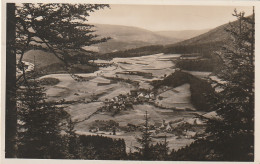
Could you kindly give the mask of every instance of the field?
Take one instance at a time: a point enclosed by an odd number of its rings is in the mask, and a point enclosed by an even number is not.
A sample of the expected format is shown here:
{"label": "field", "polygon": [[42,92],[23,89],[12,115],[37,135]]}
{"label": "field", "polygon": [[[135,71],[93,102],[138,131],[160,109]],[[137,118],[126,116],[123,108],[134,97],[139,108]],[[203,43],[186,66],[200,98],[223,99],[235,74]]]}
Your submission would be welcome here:
{"label": "field", "polygon": [[[111,63],[110,67],[101,67],[97,72],[78,74],[86,79],[77,83],[69,74],[52,74],[41,77],[40,80],[48,79],[52,79],[58,82],[51,85],[46,85],[46,93],[49,100],[58,100],[73,101],[73,103],[66,106],[65,110],[72,116],[72,120],[76,122],[75,128],[78,134],[95,135],[102,135],[114,138],[123,138],[127,146],[127,151],[131,150],[134,151],[134,147],[138,145],[136,138],[140,136],[144,121],[144,115],[147,110],[149,118],[149,125],[152,126],[153,138],[154,143],[164,141],[163,136],[166,135],[170,148],[178,149],[187,145],[194,141],[194,137],[203,131],[203,123],[197,123],[196,114],[205,114],[205,112],[196,111],[195,107],[191,104],[190,97],[190,85],[187,83],[174,88],[169,87],[160,90],[152,97],[149,95],[153,94],[153,88],[150,83],[154,80],[160,80],[171,74],[175,71],[175,67],[174,60],[178,59],[181,55],[175,54],[166,55],[162,54],[155,54],[155,55],[127,58],[115,58],[110,61],[97,60],[97,63]],[[130,100],[138,99],[138,103],[133,101],[131,102],[132,108],[127,110],[122,110],[118,113],[114,115],[108,111],[100,111],[100,108],[108,102],[116,103],[115,108],[123,104],[119,99],[123,95]],[[107,121],[112,120],[119,124],[116,130],[116,135],[112,135],[112,128],[108,127],[109,130],[104,131],[100,130],[91,131],[91,125],[97,120]],[[134,97],[131,92],[134,90],[138,92]]]}

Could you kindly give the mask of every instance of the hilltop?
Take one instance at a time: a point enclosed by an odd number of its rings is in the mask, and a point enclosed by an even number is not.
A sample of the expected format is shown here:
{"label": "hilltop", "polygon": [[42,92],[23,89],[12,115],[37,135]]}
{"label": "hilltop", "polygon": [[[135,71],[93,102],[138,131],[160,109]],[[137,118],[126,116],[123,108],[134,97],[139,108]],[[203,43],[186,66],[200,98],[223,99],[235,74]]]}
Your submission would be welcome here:
{"label": "hilltop", "polygon": [[177,38],[181,40],[185,40],[198,36],[207,32],[211,30],[209,29],[203,29],[201,30],[188,30],[172,31],[156,31],[157,34],[164,36]]}
{"label": "hilltop", "polygon": [[110,37],[111,39],[106,42],[91,46],[89,49],[94,50],[100,53],[105,53],[119,51],[136,48],[149,45],[160,44],[171,44],[176,43],[184,39],[179,39],[172,37],[162,35],[158,34],[155,32],[140,28],[136,27],[128,26],[117,25],[99,24],[94,24],[95,27],[92,29],[96,30],[95,34],[96,34],[103,37]]}
{"label": "hilltop", "polygon": [[[122,57],[137,56],[149,55],[157,53],[174,54],[187,54],[196,53],[203,57],[210,58],[212,57],[212,52],[218,50],[224,45],[225,41],[229,38],[229,34],[224,30],[230,27],[229,23],[225,23],[227,24],[222,25],[210,30],[207,32],[189,39],[175,43],[166,45],[160,44],[153,45],[140,47],[138,48],[121,51],[106,54],[104,58]],[[239,22],[235,21],[230,23],[234,25]]]}

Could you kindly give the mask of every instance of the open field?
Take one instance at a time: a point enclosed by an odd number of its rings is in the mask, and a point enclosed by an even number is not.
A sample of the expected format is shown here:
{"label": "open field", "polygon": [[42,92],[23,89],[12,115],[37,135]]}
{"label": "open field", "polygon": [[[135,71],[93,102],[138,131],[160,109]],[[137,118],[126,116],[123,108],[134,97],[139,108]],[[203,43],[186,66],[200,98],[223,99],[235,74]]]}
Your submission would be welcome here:
{"label": "open field", "polygon": [[[109,67],[102,67],[97,71],[93,73],[78,74],[86,79],[77,83],[69,74],[52,74],[41,77],[40,79],[54,78],[59,83],[54,83],[46,86],[46,93],[49,100],[57,100],[74,101],[74,103],[68,105],[65,109],[71,115],[73,120],[78,123],[75,125],[76,133],[90,135],[102,135],[114,138],[124,138],[128,151],[138,145],[135,137],[139,137],[141,133],[140,129],[143,125],[145,112],[148,111],[149,121],[149,125],[154,126],[153,135],[153,143],[164,141],[162,136],[167,135],[170,148],[178,149],[194,141],[194,135],[198,133],[200,128],[193,128],[189,131],[178,134],[172,129],[166,131],[166,124],[180,131],[187,125],[197,126],[196,114],[205,114],[205,112],[196,111],[196,108],[191,104],[190,97],[190,85],[187,83],[177,87],[168,87],[168,89],[162,92],[158,92],[154,99],[140,92],[136,97],[139,99],[138,103],[133,103],[132,108],[128,110],[123,110],[115,115],[108,111],[98,111],[107,101],[114,101],[115,105],[122,105],[118,99],[120,95],[124,95],[128,99],[129,95],[135,98],[130,91],[143,89],[152,93],[153,86],[149,83],[154,80],[160,80],[176,71],[174,61],[181,56],[177,54],[171,54],[167,55],[161,54],[154,55],[128,58],[115,58],[110,61],[97,60],[96,63],[110,63]],[[113,130],[90,132],[91,125],[97,120],[107,121],[112,120],[119,124],[116,135],[111,135]],[[209,74],[196,72],[200,76],[206,76]],[[127,130],[131,126],[136,128],[133,130]]]}

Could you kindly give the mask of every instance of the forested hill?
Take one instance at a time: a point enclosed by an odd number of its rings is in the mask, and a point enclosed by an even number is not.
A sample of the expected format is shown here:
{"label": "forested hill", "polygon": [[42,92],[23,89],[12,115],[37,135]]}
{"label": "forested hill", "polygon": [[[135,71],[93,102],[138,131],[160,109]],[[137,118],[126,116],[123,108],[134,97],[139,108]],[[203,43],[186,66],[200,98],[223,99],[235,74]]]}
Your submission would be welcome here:
{"label": "forested hill", "polygon": [[[230,22],[217,27],[205,33],[187,40],[182,41],[177,43],[164,46],[162,51],[165,53],[198,53],[204,56],[205,57],[209,57],[213,51],[218,50],[225,44],[226,40],[230,38],[230,34],[226,31],[226,29],[230,29],[231,26],[237,26],[239,22],[237,21]],[[247,17],[252,17],[252,15],[251,15]]]}
{"label": "forested hill", "polygon": [[209,29],[199,30],[189,30],[173,31],[175,30],[169,31],[152,31],[145,29],[137,27],[131,26],[116,25],[104,24],[92,24],[95,25],[94,30],[96,30],[95,34],[105,37],[111,37],[111,39],[106,42],[94,45],[88,48],[91,50],[98,51],[96,52],[103,53],[109,53],[119,51],[123,51],[128,49],[132,49],[145,46],[157,45],[159,44],[163,45],[172,44],[197,36],[206,32],[210,30]]}
{"label": "forested hill", "polygon": [[[187,40],[182,41],[175,44],[172,44],[165,47],[167,47],[181,45],[199,44],[203,44],[211,42],[217,42],[222,41],[228,38],[228,33],[224,30],[229,27],[229,23],[222,25],[215,28],[207,32],[200,35]],[[236,22],[231,22],[234,23]]]}
{"label": "forested hill", "polygon": [[136,27],[119,25],[99,24],[94,24],[95,27],[92,29],[96,30],[95,34],[96,34],[103,37],[110,37],[111,39],[106,42],[94,45],[90,47],[88,47],[89,50],[93,50],[100,53],[108,53],[118,51],[122,51],[127,49],[131,49],[139,47],[151,45],[156,44],[172,44],[183,40],[185,39],[176,38],[162,35],[158,34],[155,32],[140,28]]}
{"label": "forested hill", "polygon": [[225,29],[229,28],[231,26],[230,25],[238,23],[238,21],[233,21],[235,22],[227,23],[225,24],[217,27],[205,33],[187,40],[182,41],[177,43],[165,45],[156,45],[140,47],[140,48],[126,50],[107,54],[106,57],[120,57],[137,56],[148,55],[156,53],[198,53],[205,56],[209,56],[212,51],[217,50],[221,47],[222,47],[225,42],[225,41],[229,36]]}
{"label": "forested hill", "polygon": [[[176,43],[177,44],[172,44],[164,46],[164,52],[167,53],[200,53],[200,54],[205,56],[209,56],[211,51],[217,50],[222,46],[229,37],[229,35],[226,31],[230,26],[229,22],[228,24],[227,22],[226,24],[219,26],[205,33],[190,39]],[[234,22],[233,22],[230,24],[234,24],[238,22],[236,21]]]}
{"label": "forested hill", "polygon": [[177,38],[181,40],[181,41],[185,40],[198,36],[207,32],[211,30],[209,29],[204,29],[200,30],[189,30],[173,31],[156,31],[157,34],[164,36]]}

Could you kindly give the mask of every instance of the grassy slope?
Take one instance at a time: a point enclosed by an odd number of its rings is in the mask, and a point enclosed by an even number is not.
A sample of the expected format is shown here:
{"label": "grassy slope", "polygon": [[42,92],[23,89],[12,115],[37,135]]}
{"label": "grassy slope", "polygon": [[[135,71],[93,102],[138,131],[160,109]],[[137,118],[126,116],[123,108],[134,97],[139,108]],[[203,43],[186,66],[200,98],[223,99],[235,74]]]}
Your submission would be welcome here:
{"label": "grassy slope", "polygon": [[[31,63],[35,63],[36,67],[36,71],[37,70],[39,74],[43,74],[60,73],[68,73],[65,67],[65,64],[54,55],[53,53],[47,52],[40,50],[30,50],[24,54],[23,61],[26,61]],[[71,68],[71,72],[76,73],[87,73],[92,72],[98,70],[98,67],[95,67],[87,65],[83,65],[77,64],[79,65],[76,65]]]}
{"label": "grassy slope", "polygon": [[23,60],[31,63],[34,63],[34,56],[35,58],[35,63],[36,67],[40,68],[54,64],[63,63],[56,57],[55,56],[55,55],[49,52],[45,52],[41,50],[29,50],[31,51],[27,51],[24,55]]}
{"label": "grassy slope", "polygon": [[163,80],[153,81],[153,85],[155,88],[159,88],[161,86],[166,86],[177,87],[186,83],[189,83],[190,85],[191,97],[191,101],[192,103],[198,110],[203,111],[210,111],[209,105],[205,102],[207,102],[207,97],[205,96],[213,92],[213,90],[210,84],[206,81],[202,79],[196,77],[188,73],[180,71],[176,71],[176,72],[170,75]]}

